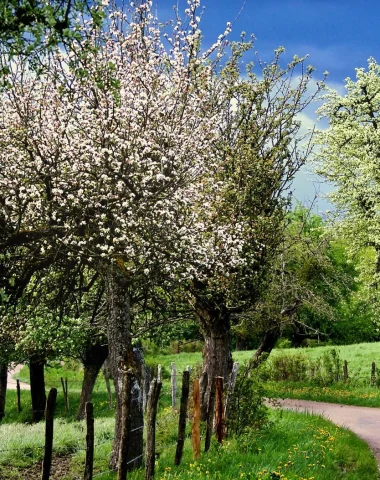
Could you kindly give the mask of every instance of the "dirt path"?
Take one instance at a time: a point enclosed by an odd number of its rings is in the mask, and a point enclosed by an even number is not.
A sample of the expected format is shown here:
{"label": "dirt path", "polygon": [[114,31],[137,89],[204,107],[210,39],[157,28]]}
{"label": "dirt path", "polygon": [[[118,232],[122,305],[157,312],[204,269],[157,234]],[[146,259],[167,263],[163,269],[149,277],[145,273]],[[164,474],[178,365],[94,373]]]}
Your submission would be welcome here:
{"label": "dirt path", "polygon": [[375,456],[380,468],[380,409],[367,407],[361,407],[303,400],[287,399],[282,400],[276,400],[281,408],[303,412],[306,411],[321,415],[338,425],[348,428],[365,441],[367,442]]}
{"label": "dirt path", "polygon": [[[13,374],[14,375],[20,371],[23,367],[23,365],[16,365],[13,369],[9,370],[8,371],[7,384],[7,388],[13,390],[15,390],[17,384],[16,379],[13,378]],[[30,385],[26,383],[22,382],[20,382],[20,388],[24,390],[30,390]]]}

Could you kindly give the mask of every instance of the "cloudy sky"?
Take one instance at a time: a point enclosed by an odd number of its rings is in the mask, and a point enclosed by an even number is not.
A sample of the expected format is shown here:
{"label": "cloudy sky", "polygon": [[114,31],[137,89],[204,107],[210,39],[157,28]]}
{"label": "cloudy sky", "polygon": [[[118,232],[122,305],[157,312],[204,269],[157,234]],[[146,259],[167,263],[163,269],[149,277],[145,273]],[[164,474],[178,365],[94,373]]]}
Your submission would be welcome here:
{"label": "cloudy sky", "polygon": [[[366,66],[368,57],[373,57],[380,62],[380,0],[367,0],[363,2],[348,0],[245,0],[200,0],[205,8],[201,24],[205,45],[211,44],[219,34],[223,32],[227,21],[234,22],[230,39],[238,39],[242,30],[256,37],[255,48],[264,60],[270,60],[273,50],[279,46],[284,46],[288,60],[295,54],[301,56],[309,54],[310,63],[316,68],[316,78],[322,78],[324,71],[329,71],[328,84],[343,93],[344,80],[348,77],[355,78],[355,68]],[[302,201],[306,202],[314,197],[315,190],[327,191],[326,186],[311,183],[311,174],[303,172],[295,180],[295,194]],[[156,0],[159,18],[173,17],[172,6],[177,0]],[[314,107],[307,111],[307,124],[315,122]],[[325,201],[319,199],[318,204],[320,212],[329,207]],[[186,0],[178,0],[179,4],[180,10],[186,8]]]}

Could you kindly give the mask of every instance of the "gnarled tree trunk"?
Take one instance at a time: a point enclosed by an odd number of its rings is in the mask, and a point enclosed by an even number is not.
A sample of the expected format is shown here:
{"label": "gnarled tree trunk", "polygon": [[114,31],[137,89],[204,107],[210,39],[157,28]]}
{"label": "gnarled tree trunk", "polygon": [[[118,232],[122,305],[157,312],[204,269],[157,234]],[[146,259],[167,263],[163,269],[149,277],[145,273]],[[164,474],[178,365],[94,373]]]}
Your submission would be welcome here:
{"label": "gnarled tree trunk", "polygon": [[201,408],[201,419],[206,421],[208,414],[208,408],[210,393],[215,376],[223,377],[225,382],[227,382],[232,369],[233,364],[230,346],[230,314],[226,308],[214,308],[204,302],[196,299],[194,305],[201,327],[202,333],[204,337],[203,358],[203,367],[200,382]]}
{"label": "gnarled tree trunk", "polygon": [[30,381],[30,386],[32,405],[32,422],[37,422],[43,419],[45,410],[46,402],[45,382],[44,375],[45,358],[38,355],[32,355],[29,359]]}
{"label": "gnarled tree trunk", "polygon": [[5,414],[6,395],[7,385],[8,368],[8,364],[4,362],[0,363],[0,421],[4,418]]}
{"label": "gnarled tree trunk", "polygon": [[[121,271],[112,267],[108,272],[106,280],[107,284],[107,298],[109,318],[108,323],[108,337],[109,361],[116,393],[116,416],[114,441],[110,461],[111,468],[117,468],[121,437],[122,415],[122,381],[123,371],[132,367],[136,376],[138,375],[133,357],[133,353],[131,341],[131,321],[129,283],[127,276]],[[128,436],[130,440],[127,453],[129,470],[142,464],[143,445],[142,438],[142,429],[137,429],[143,424],[142,413],[142,398],[140,386],[137,380],[132,384],[131,419],[131,431]]]}
{"label": "gnarled tree trunk", "polygon": [[108,356],[108,345],[101,343],[90,343],[87,348],[84,356],[82,360],[84,368],[84,374],[81,393],[80,402],[76,418],[79,420],[84,418],[85,414],[85,409],[86,403],[91,401],[94,387],[98,374],[104,362]]}

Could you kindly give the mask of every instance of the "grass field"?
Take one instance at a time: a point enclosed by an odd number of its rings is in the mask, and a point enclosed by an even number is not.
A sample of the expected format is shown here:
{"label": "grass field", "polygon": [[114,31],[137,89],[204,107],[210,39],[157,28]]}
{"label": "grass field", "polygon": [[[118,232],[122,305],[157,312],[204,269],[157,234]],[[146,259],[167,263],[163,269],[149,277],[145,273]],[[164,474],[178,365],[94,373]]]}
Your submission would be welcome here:
{"label": "grass field", "polygon": [[[175,362],[179,374],[189,365],[194,368],[201,360],[200,353],[147,357],[149,364],[162,363],[164,370],[164,383],[158,421],[156,478],[160,480],[173,479],[208,479],[233,480],[237,479],[264,480],[282,479],[295,480],[328,480],[332,479],[369,480],[378,479],[378,466],[367,445],[350,432],[316,416],[285,411],[271,411],[269,427],[260,432],[248,431],[240,437],[228,439],[222,447],[213,442],[210,452],[201,455],[198,461],[193,460],[190,438],[186,439],[184,457],[180,467],[174,467],[174,459],[178,414],[170,406],[170,393],[169,376],[171,362]],[[83,422],[74,422],[75,413],[78,406],[82,375],[81,369],[75,363],[69,362],[64,365],[53,364],[46,369],[46,388],[55,387],[59,390],[55,427],[54,454],[69,464],[70,473],[59,478],[65,480],[82,478],[85,453],[85,430]],[[31,425],[23,423],[30,420],[29,392],[22,391],[23,412],[17,413],[15,392],[8,392],[6,416],[0,427],[0,478],[4,480],[38,478],[29,475],[30,469],[41,459],[44,434],[44,424]],[[94,472],[96,479],[105,480],[116,479],[116,474],[108,471],[108,460],[111,449],[114,425],[114,410],[110,410],[104,381],[100,375],[95,390],[93,400],[95,408],[95,455]],[[323,389],[308,385],[292,384],[288,382],[266,382],[267,393],[274,395],[302,398],[336,399],[346,395],[347,403],[357,402],[362,396],[364,404],[380,405],[380,397],[378,388],[349,385],[334,385]],[[362,371],[362,364],[370,365],[376,358],[376,343],[349,347],[339,347],[341,358],[348,360],[351,371]],[[70,413],[65,417],[60,377],[68,378],[70,406]],[[326,347],[310,349],[303,349],[302,352],[315,358],[324,354]],[[252,352],[237,352],[233,358],[242,363],[250,358]],[[139,480],[145,477],[142,469],[129,475],[128,479]],[[26,366],[18,375],[21,380],[28,381],[28,370]],[[273,356],[298,353],[291,350],[276,350]]]}
{"label": "grass field", "polygon": [[[348,365],[349,379],[347,383],[340,382],[330,385],[315,384],[311,381],[305,382],[292,382],[288,381],[274,382],[267,378],[264,383],[267,395],[271,397],[294,398],[323,401],[353,405],[375,407],[380,407],[380,384],[379,371],[377,375],[377,385],[371,386],[370,382],[371,376],[371,366],[373,361],[380,368],[380,343],[364,343],[354,345],[331,347],[324,346],[320,347],[296,349],[274,349],[267,362],[269,372],[272,360],[281,356],[296,355],[301,355],[313,361],[321,358],[333,349],[337,351],[342,364],[346,359]],[[175,362],[178,372],[183,371],[187,365],[195,366],[201,362],[201,353],[185,353],[179,354],[154,356],[154,362],[161,363],[169,375],[171,362]],[[233,353],[233,358],[241,364],[248,362],[254,352],[250,351],[241,351]]]}

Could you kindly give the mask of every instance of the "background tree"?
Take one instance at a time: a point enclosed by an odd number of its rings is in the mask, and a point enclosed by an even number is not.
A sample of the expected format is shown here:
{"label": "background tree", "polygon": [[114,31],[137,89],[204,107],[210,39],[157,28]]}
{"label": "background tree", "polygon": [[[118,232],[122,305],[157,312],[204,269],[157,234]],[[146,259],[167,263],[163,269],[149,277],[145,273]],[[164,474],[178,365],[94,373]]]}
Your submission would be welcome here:
{"label": "background tree", "polygon": [[[26,55],[35,60],[48,49],[59,44],[64,45],[70,42],[80,34],[80,22],[84,16],[90,17],[95,24],[99,26],[104,18],[104,8],[105,2],[94,0],[51,0],[47,1],[39,0],[2,0],[0,11],[0,46],[11,55]],[[81,20],[78,22],[78,15]]]}
{"label": "background tree", "polygon": [[[299,204],[288,216],[288,224],[282,244],[279,248],[268,278],[268,287],[254,307],[239,317],[235,329],[240,335],[260,343],[253,359],[257,362],[263,353],[269,354],[280,337],[287,338],[297,347],[310,337],[323,341],[330,340],[344,343],[344,331],[351,319],[346,313],[356,304],[355,296],[360,286],[356,269],[342,240],[333,238],[320,217]],[[371,330],[369,319],[361,314],[362,321]]]}

